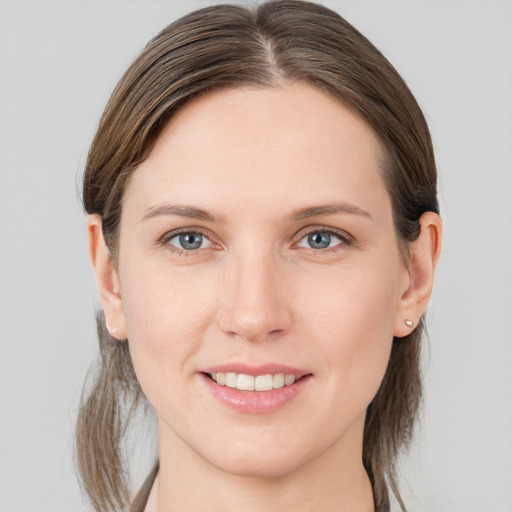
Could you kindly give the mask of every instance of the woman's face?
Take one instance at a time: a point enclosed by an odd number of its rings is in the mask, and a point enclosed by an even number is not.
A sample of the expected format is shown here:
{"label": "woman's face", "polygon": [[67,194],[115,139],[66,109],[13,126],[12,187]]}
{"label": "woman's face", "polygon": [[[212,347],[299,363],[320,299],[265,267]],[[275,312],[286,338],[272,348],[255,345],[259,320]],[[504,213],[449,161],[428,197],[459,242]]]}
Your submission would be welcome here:
{"label": "woman's face", "polygon": [[[134,172],[125,194],[121,221],[118,281],[126,330],[135,370],[143,391],[158,415],[161,447],[196,457],[230,473],[265,476],[283,475],[311,461],[352,452],[360,455],[365,411],[383,379],[396,326],[404,323],[400,299],[409,286],[409,274],[402,262],[394,232],[390,200],[379,172],[379,145],[370,128],[350,111],[308,84],[297,83],[276,88],[243,87],[211,93],[186,105],[165,128],[148,159]],[[256,385],[262,391],[238,390]]]}

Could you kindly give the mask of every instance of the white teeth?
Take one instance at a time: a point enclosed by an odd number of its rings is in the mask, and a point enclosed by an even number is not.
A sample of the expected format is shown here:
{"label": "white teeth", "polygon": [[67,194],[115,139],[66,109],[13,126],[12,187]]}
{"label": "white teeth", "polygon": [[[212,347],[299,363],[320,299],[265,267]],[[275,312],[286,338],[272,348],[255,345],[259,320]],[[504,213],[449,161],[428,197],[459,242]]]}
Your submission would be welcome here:
{"label": "white teeth", "polygon": [[254,391],[255,387],[255,380],[254,376],[242,374],[238,374],[238,376],[236,384],[236,388],[240,390],[253,391]]}
{"label": "white teeth", "polygon": [[285,375],[282,373],[278,373],[273,376],[273,388],[276,389],[283,387],[285,383]]}
{"label": "white teeth", "polygon": [[287,374],[285,375],[284,384],[286,385],[290,385],[294,383],[296,379],[295,380],[295,375],[291,374]]}
{"label": "white teeth", "polygon": [[273,389],[273,379],[272,375],[263,375],[261,376],[257,376],[255,379],[255,390],[258,391],[268,391]]}
{"label": "white teeth", "polygon": [[278,389],[292,384],[297,380],[295,374],[286,374],[282,373],[261,375],[255,377],[251,375],[239,374],[232,372],[223,373],[221,372],[210,374],[213,380],[221,385],[246,391],[269,391],[273,389]]}
{"label": "white teeth", "polygon": [[[225,385],[232,388],[236,388],[237,384],[237,375],[238,374],[229,372],[225,374]],[[218,373],[217,376],[219,375]]]}

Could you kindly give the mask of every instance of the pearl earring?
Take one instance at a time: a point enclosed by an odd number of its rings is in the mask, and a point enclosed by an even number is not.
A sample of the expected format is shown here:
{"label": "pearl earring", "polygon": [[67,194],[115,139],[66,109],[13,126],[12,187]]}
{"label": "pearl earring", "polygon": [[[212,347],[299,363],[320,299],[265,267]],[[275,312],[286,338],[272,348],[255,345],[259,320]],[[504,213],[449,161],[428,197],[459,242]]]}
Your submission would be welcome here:
{"label": "pearl earring", "polygon": [[410,319],[405,319],[404,322],[405,325],[411,328],[414,326],[413,320],[412,322]]}

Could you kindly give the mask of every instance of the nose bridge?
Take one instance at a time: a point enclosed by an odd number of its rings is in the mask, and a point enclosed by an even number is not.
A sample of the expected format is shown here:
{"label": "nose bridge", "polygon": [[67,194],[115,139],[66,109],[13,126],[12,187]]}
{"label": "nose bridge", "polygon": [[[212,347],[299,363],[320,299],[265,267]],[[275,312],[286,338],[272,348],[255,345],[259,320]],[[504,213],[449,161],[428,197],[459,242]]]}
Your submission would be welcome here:
{"label": "nose bridge", "polygon": [[230,334],[238,336],[249,341],[261,341],[288,330],[291,319],[291,313],[286,295],[283,286],[283,275],[280,259],[270,247],[260,247],[248,246],[235,252],[231,257],[225,268],[223,298],[219,319],[222,330]]}

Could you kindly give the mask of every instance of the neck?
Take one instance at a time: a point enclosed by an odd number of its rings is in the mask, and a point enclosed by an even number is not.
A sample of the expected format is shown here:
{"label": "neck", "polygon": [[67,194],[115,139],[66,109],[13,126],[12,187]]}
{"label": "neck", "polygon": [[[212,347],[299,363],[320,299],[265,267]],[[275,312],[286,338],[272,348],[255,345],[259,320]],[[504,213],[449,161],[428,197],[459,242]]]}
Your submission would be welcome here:
{"label": "neck", "polygon": [[354,439],[354,432],[349,432],[334,445],[317,457],[283,474],[268,477],[231,474],[223,469],[215,466],[200,456],[164,426],[160,425],[160,468],[158,480],[158,489],[154,489],[156,495],[155,512],[173,512],[177,511],[200,512],[207,510],[214,512],[227,512],[243,510],[247,512],[280,512],[284,509],[330,512],[374,512],[371,484],[361,461],[362,445],[362,436],[356,431],[358,439]]}

